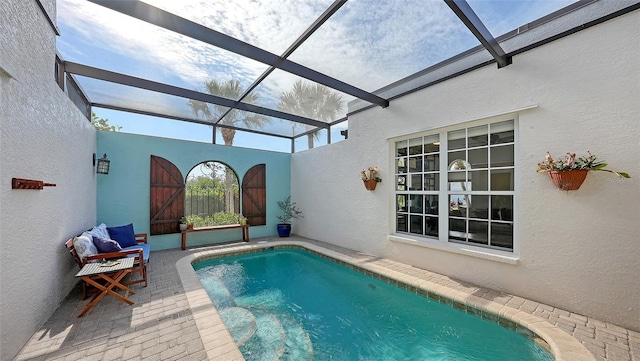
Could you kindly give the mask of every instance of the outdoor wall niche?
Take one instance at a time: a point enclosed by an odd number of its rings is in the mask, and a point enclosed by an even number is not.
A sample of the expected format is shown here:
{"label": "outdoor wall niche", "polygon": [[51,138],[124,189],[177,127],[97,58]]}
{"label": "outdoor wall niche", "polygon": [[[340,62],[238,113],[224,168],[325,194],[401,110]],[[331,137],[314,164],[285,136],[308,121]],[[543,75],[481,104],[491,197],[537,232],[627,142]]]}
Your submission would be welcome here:
{"label": "outdoor wall niche", "polygon": [[232,168],[226,164],[218,161],[204,161],[193,167],[187,174],[185,192],[185,216],[188,224],[194,224],[195,227],[213,226],[239,223],[240,207],[240,200],[238,176]]}
{"label": "outdoor wall niche", "polygon": [[266,225],[266,164],[255,165],[244,174],[242,185],[242,209],[240,205],[240,184],[236,172],[228,165],[219,161],[204,161],[193,167],[185,178],[173,163],[161,157],[151,155],[150,164],[150,235],[180,233],[180,222],[183,217],[196,227],[237,224],[241,215],[247,219],[247,223],[252,226]]}

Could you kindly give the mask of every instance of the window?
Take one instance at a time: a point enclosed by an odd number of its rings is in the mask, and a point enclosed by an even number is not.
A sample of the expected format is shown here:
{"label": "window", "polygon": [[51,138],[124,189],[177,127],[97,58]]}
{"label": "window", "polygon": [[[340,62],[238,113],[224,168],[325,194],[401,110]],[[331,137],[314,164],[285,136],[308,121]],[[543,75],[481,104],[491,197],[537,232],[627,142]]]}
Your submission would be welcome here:
{"label": "window", "polygon": [[395,142],[395,159],[396,187],[395,192],[396,232],[437,239],[444,242],[462,243],[504,250],[513,250],[515,155],[515,143],[514,134],[515,120],[510,120],[478,125],[470,127],[450,129],[423,134]]}

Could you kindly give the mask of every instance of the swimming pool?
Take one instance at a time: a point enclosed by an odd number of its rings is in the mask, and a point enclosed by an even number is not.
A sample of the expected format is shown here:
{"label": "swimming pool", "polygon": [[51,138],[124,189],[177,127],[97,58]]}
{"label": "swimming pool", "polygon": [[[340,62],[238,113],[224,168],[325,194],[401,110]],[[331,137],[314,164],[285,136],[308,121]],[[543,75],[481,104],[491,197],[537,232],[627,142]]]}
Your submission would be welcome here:
{"label": "swimming pool", "polygon": [[484,320],[454,308],[426,298],[298,249],[279,249],[199,262],[193,266],[244,357],[248,360],[278,359],[289,360],[541,360],[553,360],[552,356],[535,342],[521,334],[502,327],[495,322]]}

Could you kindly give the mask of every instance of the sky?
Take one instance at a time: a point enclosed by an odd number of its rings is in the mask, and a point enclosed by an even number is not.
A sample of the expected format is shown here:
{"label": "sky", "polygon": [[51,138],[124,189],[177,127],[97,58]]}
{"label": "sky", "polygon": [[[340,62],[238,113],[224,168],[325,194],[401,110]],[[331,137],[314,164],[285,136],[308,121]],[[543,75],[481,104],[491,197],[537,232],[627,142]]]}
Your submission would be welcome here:
{"label": "sky", "polygon": [[[349,0],[288,59],[367,91],[376,90],[475,46],[480,44],[442,0]],[[57,40],[58,52],[66,60],[193,90],[204,91],[203,83],[213,78],[219,81],[238,80],[245,89],[269,66],[144,22],[84,0],[57,0],[57,24],[61,33]],[[278,55],[282,54],[322,13],[332,2],[328,0],[145,0],[145,2]],[[570,4],[574,0],[467,0],[495,37]],[[212,130],[207,126],[98,108],[93,108],[97,115],[122,128],[123,132],[211,142]],[[146,109],[178,115],[193,116],[185,99],[113,85],[81,77],[79,83],[91,101],[125,104],[133,99]],[[277,69],[253,91],[259,93],[255,105],[276,109],[280,94],[289,90],[299,77]],[[234,145],[289,152],[291,147],[288,139],[259,136],[247,133],[237,133]],[[268,126],[281,134],[290,133],[292,125],[286,121],[274,121]],[[332,142],[343,139],[338,132],[348,125],[343,124],[332,131]],[[296,141],[296,149],[306,149],[306,136]],[[355,98],[342,93],[345,103]],[[337,118],[346,116],[346,111]]]}

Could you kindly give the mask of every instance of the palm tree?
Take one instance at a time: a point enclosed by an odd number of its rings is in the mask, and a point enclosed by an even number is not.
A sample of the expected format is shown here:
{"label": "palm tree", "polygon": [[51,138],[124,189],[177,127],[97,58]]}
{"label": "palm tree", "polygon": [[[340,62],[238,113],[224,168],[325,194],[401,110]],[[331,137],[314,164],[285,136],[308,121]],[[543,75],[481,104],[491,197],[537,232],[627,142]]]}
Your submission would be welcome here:
{"label": "palm tree", "polygon": [[[241,126],[251,129],[261,128],[271,120],[263,115],[243,111],[236,109],[229,109],[223,106],[211,104],[191,99],[189,99],[189,105],[196,117],[203,117],[212,123],[217,122],[219,118],[229,110],[229,112],[218,124],[236,127]],[[204,83],[207,92],[210,94],[234,100],[238,100],[244,92],[238,80],[229,80],[223,83],[212,79]],[[227,212],[235,213],[235,204],[233,196],[233,185],[235,181],[235,177],[232,171],[228,170],[225,174],[225,202]],[[225,145],[232,146],[237,131],[233,128],[220,127],[220,129]],[[241,101],[249,103],[254,103],[261,96],[256,92],[251,92]]]}
{"label": "palm tree", "polygon": [[[262,115],[243,111],[236,109],[231,109],[229,112],[218,124],[236,127],[241,126],[251,129],[261,128],[271,120]],[[229,80],[223,83],[217,81],[213,79],[205,82],[206,91],[210,94],[237,101],[244,92],[238,80]],[[223,106],[211,104],[191,99],[189,105],[196,117],[202,117],[213,123],[217,122],[220,117],[227,112],[228,108]],[[236,130],[231,128],[221,127],[220,129],[225,145],[233,145]],[[260,96],[258,92],[250,92],[242,101],[246,103],[254,104]]]}
{"label": "palm tree", "polygon": [[[321,84],[317,84],[307,83],[299,80],[295,82],[291,91],[281,93],[279,105],[279,110],[291,113],[309,118],[327,122],[334,120],[341,113],[345,106],[342,95]],[[314,138],[318,138],[319,134],[317,131],[307,135],[309,149],[314,148]]]}

